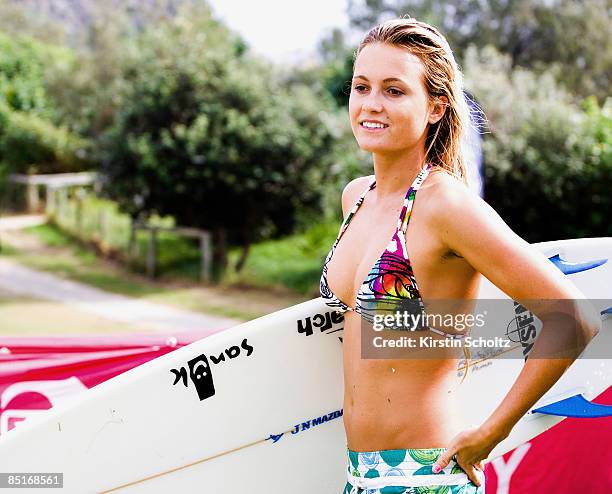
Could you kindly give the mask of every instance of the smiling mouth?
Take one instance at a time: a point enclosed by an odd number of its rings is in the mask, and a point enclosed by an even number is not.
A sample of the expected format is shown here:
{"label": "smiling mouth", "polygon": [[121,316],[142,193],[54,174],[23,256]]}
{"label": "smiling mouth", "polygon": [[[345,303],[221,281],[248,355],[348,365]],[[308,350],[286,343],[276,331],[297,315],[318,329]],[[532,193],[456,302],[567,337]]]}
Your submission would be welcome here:
{"label": "smiling mouth", "polygon": [[389,127],[389,125],[381,123],[377,123],[365,121],[358,124],[363,128],[369,130],[381,130],[385,129]]}

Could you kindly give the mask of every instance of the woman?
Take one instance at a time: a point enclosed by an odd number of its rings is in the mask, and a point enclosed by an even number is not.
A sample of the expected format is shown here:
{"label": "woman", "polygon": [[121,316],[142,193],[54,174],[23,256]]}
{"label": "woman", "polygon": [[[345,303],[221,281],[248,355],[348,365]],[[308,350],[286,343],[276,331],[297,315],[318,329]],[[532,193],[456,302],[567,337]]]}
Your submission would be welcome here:
{"label": "woman", "polygon": [[[482,462],[497,443],[508,435],[513,426],[552,385],[576,357],[547,361],[530,358],[507,397],[480,427],[462,432],[452,420],[456,416],[449,392],[456,376],[456,359],[361,359],[361,319],[376,305],[403,300],[476,299],[481,273],[515,300],[585,298],[548,260],[509,229],[493,209],[465,186],[466,169],[459,143],[468,120],[460,73],[447,42],[435,28],[413,19],[398,19],[378,25],[367,34],[356,52],[348,112],[357,145],[373,154],[374,175],[355,179],[343,189],[342,204],[345,220],[324,265],[320,292],[326,303],[345,315],[344,338],[344,418],[348,447],[348,479],[344,493],[484,493]],[[596,313],[578,313],[581,348],[598,332],[599,320]],[[436,338],[454,337],[453,332],[430,328],[425,330]]]}

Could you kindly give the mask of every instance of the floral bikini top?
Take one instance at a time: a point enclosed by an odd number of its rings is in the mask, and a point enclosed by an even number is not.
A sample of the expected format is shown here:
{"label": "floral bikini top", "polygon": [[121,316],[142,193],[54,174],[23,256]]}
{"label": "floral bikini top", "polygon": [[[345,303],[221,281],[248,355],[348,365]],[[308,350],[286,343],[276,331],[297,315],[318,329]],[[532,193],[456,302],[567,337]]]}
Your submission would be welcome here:
{"label": "floral bikini top", "polygon": [[[320,281],[320,294],[325,303],[339,312],[353,311],[360,314],[367,320],[372,321],[372,314],[382,311],[395,311],[403,301],[413,299],[417,301],[419,311],[424,312],[424,306],[406,249],[405,234],[409,221],[416,193],[430,172],[432,166],[429,162],[419,173],[406,193],[395,231],[385,250],[376,262],[363,282],[357,295],[355,309],[349,306],[338,298],[331,290],[328,284],[327,277],[328,265],[341,238],[348,227],[352,219],[363,202],[366,194],[377,186],[374,178],[370,183],[346,217],[340,228],[339,234],[325,260]],[[425,328],[439,334],[452,337],[456,336],[431,327]]]}

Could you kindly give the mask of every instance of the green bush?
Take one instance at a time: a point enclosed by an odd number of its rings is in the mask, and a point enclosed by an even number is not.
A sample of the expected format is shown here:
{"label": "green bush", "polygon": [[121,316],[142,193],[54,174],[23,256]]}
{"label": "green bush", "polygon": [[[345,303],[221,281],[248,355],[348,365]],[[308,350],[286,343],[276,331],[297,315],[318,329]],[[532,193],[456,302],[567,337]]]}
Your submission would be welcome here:
{"label": "green bush", "polygon": [[64,48],[48,45],[27,37],[10,37],[0,31],[0,100],[6,103],[10,108],[18,111],[33,112],[47,118],[52,118],[54,114],[53,105],[48,95],[45,82],[45,71],[50,65],[62,62],[69,56],[69,51]]}
{"label": "green bush", "polygon": [[471,48],[468,52],[465,71],[467,86],[479,100],[489,120],[491,133],[484,136],[483,149],[485,157],[485,198],[517,233],[530,242],[579,237],[612,235],[612,225],[606,220],[612,210],[612,197],[608,192],[612,186],[611,125],[610,99],[603,107],[599,107],[594,98],[587,99],[581,108],[564,89],[557,84],[551,73],[536,75],[527,70],[518,68],[512,69],[509,57],[498,54],[494,49],[488,47],[481,51]]}
{"label": "green bush", "polygon": [[45,173],[78,171],[87,168],[87,161],[89,142],[61,127],[56,126],[32,113],[16,112],[7,112],[2,120],[0,116],[0,159],[11,166],[13,171],[24,173]]}
{"label": "green bush", "polygon": [[65,172],[80,170],[87,166],[87,157],[88,143],[63,127],[56,126],[54,120],[57,114],[46,87],[45,72],[50,66],[63,63],[70,58],[69,50],[51,45],[47,45],[35,40],[20,36],[12,37],[0,32],[0,159],[7,171],[32,173]]}
{"label": "green bush", "polygon": [[582,231],[578,230],[576,236],[588,235],[593,236],[612,236],[612,225],[610,221],[612,214],[612,197],[610,193],[612,186],[612,98],[608,98],[602,107],[598,106],[595,97],[586,99],[583,105],[586,112],[582,125],[582,132],[572,144],[572,148],[576,156],[582,160],[583,166],[579,173],[575,174],[574,180],[566,183],[566,198],[570,199],[574,204],[564,204],[567,213],[571,212],[575,220],[574,226],[580,225],[580,218],[585,216]]}

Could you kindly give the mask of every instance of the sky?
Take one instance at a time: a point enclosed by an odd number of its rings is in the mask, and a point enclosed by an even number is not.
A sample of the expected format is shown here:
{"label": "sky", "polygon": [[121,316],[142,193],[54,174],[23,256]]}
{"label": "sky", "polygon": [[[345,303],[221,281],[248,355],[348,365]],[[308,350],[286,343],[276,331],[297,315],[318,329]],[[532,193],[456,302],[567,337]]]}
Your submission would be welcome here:
{"label": "sky", "polygon": [[242,36],[254,52],[263,55],[270,60],[279,63],[301,60],[316,52],[317,43],[324,33],[334,27],[346,28],[348,24],[348,17],[346,13],[347,0],[208,0],[216,17],[224,22],[228,27]]}

